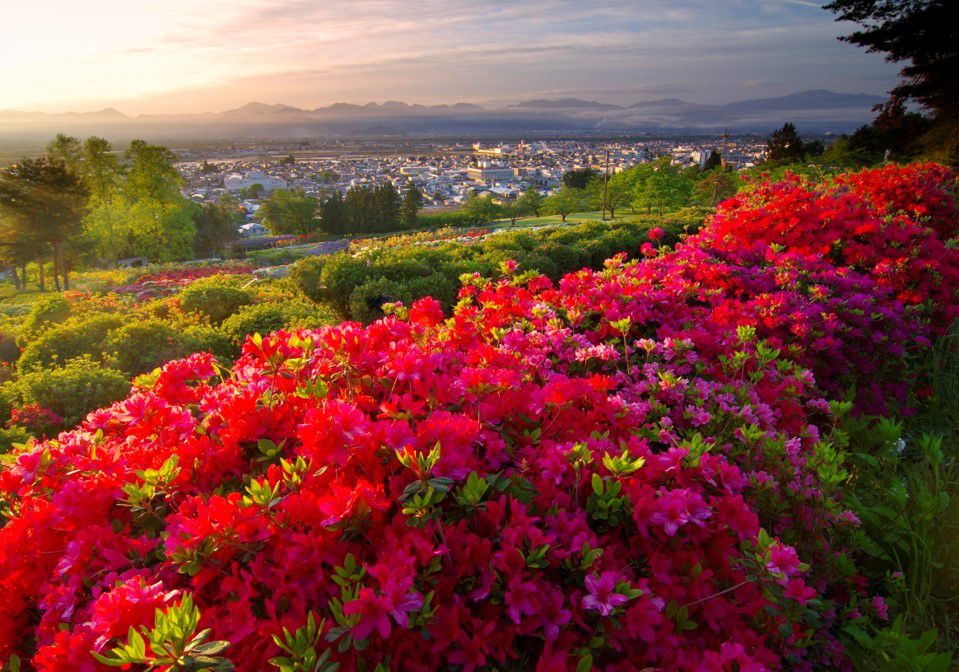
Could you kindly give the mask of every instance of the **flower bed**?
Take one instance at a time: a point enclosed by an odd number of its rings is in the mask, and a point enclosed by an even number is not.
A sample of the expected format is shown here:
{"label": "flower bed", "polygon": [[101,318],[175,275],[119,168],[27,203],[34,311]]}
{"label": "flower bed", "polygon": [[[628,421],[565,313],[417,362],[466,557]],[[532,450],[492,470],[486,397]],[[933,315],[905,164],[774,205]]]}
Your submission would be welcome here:
{"label": "flower bed", "polygon": [[253,273],[253,266],[246,264],[231,264],[227,265],[212,265],[161,271],[148,273],[138,278],[131,284],[112,288],[111,292],[121,295],[132,295],[137,301],[153,299],[171,295],[179,291],[197,279],[218,275],[241,275]]}
{"label": "flower bed", "polygon": [[[250,339],[232,370],[224,373],[205,353],[167,364],[160,373],[140,380],[128,399],[91,414],[77,430],[24,449],[0,474],[0,509],[8,519],[0,534],[0,660],[18,654],[39,670],[100,670],[107,662],[163,665],[163,642],[196,665],[224,669],[339,669],[682,670],[844,669],[849,666],[839,634],[847,624],[886,619],[886,608],[855,569],[854,516],[841,505],[843,420],[853,404],[829,402],[854,384],[860,409],[880,409],[903,403],[910,354],[923,347],[936,327],[926,316],[952,314],[955,294],[939,289],[914,297],[911,277],[896,281],[813,241],[827,219],[824,198],[852,208],[847,194],[807,195],[791,182],[724,205],[702,235],[636,263],[616,256],[602,270],[573,273],[557,284],[506,263],[502,279],[468,278],[451,317],[429,297],[366,327],[354,323]],[[883,229],[856,233],[879,264],[886,259]],[[950,278],[955,258],[939,257],[937,271]],[[793,217],[778,198],[807,209]],[[864,199],[855,211],[878,217]]]}

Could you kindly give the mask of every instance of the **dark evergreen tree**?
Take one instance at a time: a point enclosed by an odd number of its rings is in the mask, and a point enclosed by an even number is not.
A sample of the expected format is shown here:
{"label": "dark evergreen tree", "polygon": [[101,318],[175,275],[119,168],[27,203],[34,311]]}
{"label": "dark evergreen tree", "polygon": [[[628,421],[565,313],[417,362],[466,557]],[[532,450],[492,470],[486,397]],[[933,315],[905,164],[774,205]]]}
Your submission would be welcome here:
{"label": "dark evergreen tree", "polygon": [[766,157],[766,163],[786,163],[805,160],[807,153],[806,146],[792,123],[786,122],[782,128],[772,132],[766,143],[767,150]]}
{"label": "dark evergreen tree", "polygon": [[328,233],[337,234],[347,233],[349,230],[346,206],[343,198],[337,190],[332,195],[323,201],[320,210],[320,225],[322,230]]}
{"label": "dark evergreen tree", "polygon": [[722,163],[722,159],[720,154],[717,150],[713,149],[707,159],[704,165],[703,169],[707,171],[712,169],[721,167]]}
{"label": "dark evergreen tree", "polygon": [[423,195],[421,190],[415,184],[411,184],[404,196],[401,205],[401,222],[404,228],[414,228],[417,223],[417,214],[423,203]]}
{"label": "dark evergreen tree", "polygon": [[887,60],[906,64],[901,71],[902,81],[891,93],[895,98],[915,100],[927,108],[955,120],[959,111],[959,23],[956,19],[956,0],[835,0],[824,7],[838,15],[838,20],[858,23],[861,29],[839,39],[864,47],[869,51],[885,53]]}
{"label": "dark evergreen tree", "polygon": [[563,185],[573,189],[585,189],[592,179],[598,176],[598,172],[590,168],[576,169],[569,171],[563,175],[562,179]]}

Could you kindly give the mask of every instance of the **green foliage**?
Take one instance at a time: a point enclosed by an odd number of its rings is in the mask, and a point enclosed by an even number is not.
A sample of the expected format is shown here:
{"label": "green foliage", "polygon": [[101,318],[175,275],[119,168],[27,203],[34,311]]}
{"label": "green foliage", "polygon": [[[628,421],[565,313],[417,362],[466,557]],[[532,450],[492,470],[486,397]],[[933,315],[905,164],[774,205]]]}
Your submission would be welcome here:
{"label": "green foliage", "polygon": [[959,514],[959,466],[955,449],[944,451],[943,435],[905,433],[903,425],[893,420],[847,417],[843,420],[843,434],[838,435],[839,447],[845,451],[849,481],[840,489],[845,503],[862,522],[853,535],[853,545],[864,555],[859,564],[868,579],[887,596],[891,612],[901,615],[902,621],[891,628],[868,636],[863,632],[849,632],[866,657],[862,669],[939,669],[931,662],[932,667],[895,667],[903,655],[924,657],[935,639],[937,651],[954,650],[959,642]]}
{"label": "green foliage", "polygon": [[476,272],[488,276],[496,274],[502,261],[515,259],[523,269],[541,272],[554,279],[585,266],[598,267],[613,254],[624,251],[635,255],[651,227],[662,227],[666,233],[665,244],[672,244],[686,227],[696,229],[703,221],[704,211],[692,209],[673,213],[667,216],[645,216],[618,219],[611,222],[593,222],[565,227],[509,231],[470,245],[448,243],[435,246],[406,246],[375,249],[358,256],[341,253],[322,258],[303,259],[295,264],[291,276],[298,289],[313,301],[327,302],[343,317],[365,321],[381,316],[380,306],[385,301],[411,301],[424,296],[436,297],[448,310],[455,303],[461,275]]}
{"label": "green foliage", "polygon": [[289,276],[299,289],[310,299],[317,302],[322,300],[321,278],[327,257],[314,256],[302,259],[293,265]]}
{"label": "green foliage", "polygon": [[27,343],[38,333],[49,326],[66,320],[71,314],[70,304],[62,294],[51,294],[42,297],[34,303],[22,324],[20,328],[21,343]]}
{"label": "green foliage", "polygon": [[76,317],[58,326],[49,329],[34,339],[24,350],[18,363],[18,370],[22,373],[41,367],[52,366],[83,355],[91,355],[96,359],[102,359],[106,338],[109,333],[123,325],[123,319],[119,315],[98,313],[87,317]]}
{"label": "green foliage", "polygon": [[197,313],[207,318],[214,324],[220,324],[227,318],[236,313],[241,307],[252,303],[253,299],[251,292],[237,286],[237,280],[227,276],[211,276],[193,282],[180,293],[179,298],[180,307],[187,313]]}
{"label": "green foliage", "polygon": [[365,322],[370,322],[383,316],[382,304],[408,300],[408,295],[401,284],[383,277],[379,277],[365,282],[354,289],[350,295],[349,309],[353,319]]}
{"label": "green foliage", "polygon": [[117,367],[132,377],[150,371],[168,361],[182,357],[190,352],[190,340],[168,323],[157,319],[133,321],[110,332],[105,343],[104,351],[113,356]]}
{"label": "green foliage", "polygon": [[861,672],[949,672],[952,668],[953,655],[948,652],[936,652],[936,646],[939,633],[934,629],[927,630],[914,638],[905,630],[904,619],[901,615],[890,626],[870,632],[863,628],[852,625],[845,627],[845,633],[850,641],[848,645]]}
{"label": "green foliage", "polygon": [[470,226],[470,215],[461,208],[455,209],[447,209],[436,211],[418,213],[417,220],[417,224],[419,227],[432,229],[436,228],[453,227],[465,227]]}
{"label": "green foliage", "polygon": [[672,164],[668,158],[664,158],[652,164],[643,164],[637,168],[637,173],[632,204],[635,209],[661,213],[676,210],[690,205],[695,183],[689,173]]}
{"label": "green foliage", "polygon": [[423,203],[423,195],[421,190],[413,183],[404,195],[400,207],[400,221],[404,229],[411,229],[417,226],[418,213]]}
{"label": "green foliage", "polygon": [[171,670],[189,672],[208,670],[223,672],[234,669],[233,663],[220,655],[230,646],[228,641],[208,641],[211,633],[209,629],[197,631],[201,614],[193,603],[192,597],[186,594],[179,603],[164,610],[156,609],[152,630],[142,625],[139,630],[132,627],[128,630],[127,642],[115,647],[106,656],[93,652],[93,656],[100,662],[108,666],[128,669],[130,665],[144,665],[146,670]]}
{"label": "green foliage", "polygon": [[318,216],[319,203],[315,197],[311,196],[300,190],[276,189],[263,204],[258,213],[262,218],[263,223],[273,234],[306,234],[319,229],[319,221]]}
{"label": "green foliage", "polygon": [[333,314],[318,307],[286,302],[268,302],[241,307],[235,314],[224,320],[221,326],[222,332],[235,342],[240,344],[249,335],[257,333],[264,335],[277,330],[287,328],[311,328],[333,323],[334,319]]}
{"label": "green foliage", "polygon": [[196,255],[202,257],[211,257],[219,255],[227,245],[238,237],[237,227],[242,219],[241,211],[235,199],[227,198],[215,203],[205,203],[193,212],[193,220],[196,231],[196,236],[194,242],[194,250]]}
{"label": "green foliage", "polygon": [[224,362],[232,361],[239,353],[239,349],[236,343],[228,334],[224,333],[221,329],[208,324],[191,324],[183,329],[184,338],[190,343],[190,352],[207,352],[211,353]]}
{"label": "green foliage", "polygon": [[325,618],[317,625],[313,612],[308,615],[307,623],[294,632],[290,632],[287,628],[283,628],[282,637],[277,635],[273,637],[275,644],[282,650],[284,655],[272,658],[269,662],[281,672],[337,672],[340,664],[331,660],[331,651],[325,648],[320,652],[318,651],[325,626]]}
{"label": "green foliage", "polygon": [[25,428],[17,426],[11,427],[0,427],[0,456],[8,453],[13,449],[14,445],[22,445],[29,441],[31,436]]}
{"label": "green foliage", "polygon": [[479,226],[484,226],[497,219],[501,215],[501,210],[490,196],[472,196],[463,204],[463,210],[467,221],[470,225]]}
{"label": "green foliage", "polygon": [[542,207],[543,213],[560,215],[564,223],[567,216],[573,212],[584,208],[585,198],[585,193],[581,190],[575,189],[565,184],[558,191],[552,194],[544,200]]}
{"label": "green foliage", "polygon": [[122,372],[105,366],[87,356],[73,359],[60,367],[32,370],[21,376],[15,384],[23,403],[34,403],[54,411],[63,418],[66,425],[76,424],[90,411],[110,404],[125,397],[131,388],[128,376]]}
{"label": "green foliage", "polygon": [[823,149],[822,143],[817,141],[807,142],[803,141],[792,123],[786,122],[782,128],[772,132],[767,140],[765,162],[770,163],[782,163],[801,162],[822,153]]}

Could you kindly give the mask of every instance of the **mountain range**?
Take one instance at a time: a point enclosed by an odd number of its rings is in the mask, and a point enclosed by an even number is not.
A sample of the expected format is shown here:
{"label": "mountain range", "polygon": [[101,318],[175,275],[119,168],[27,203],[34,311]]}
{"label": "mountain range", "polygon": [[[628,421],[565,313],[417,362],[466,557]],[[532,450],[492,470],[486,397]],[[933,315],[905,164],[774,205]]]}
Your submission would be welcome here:
{"label": "mountain range", "polygon": [[312,109],[256,102],[221,112],[127,116],[113,107],[93,112],[53,114],[0,109],[0,136],[8,138],[63,132],[78,134],[96,133],[110,137],[153,136],[167,138],[281,138],[332,135],[472,134],[522,132],[576,132],[709,131],[726,128],[736,131],[765,132],[787,121],[794,121],[800,129],[812,132],[847,131],[871,120],[873,107],[884,100],[878,96],[814,90],[783,96],[714,104],[694,103],[674,98],[642,101],[626,106],[576,98],[533,99],[495,108],[465,103],[425,105],[394,101],[362,104],[338,103]]}

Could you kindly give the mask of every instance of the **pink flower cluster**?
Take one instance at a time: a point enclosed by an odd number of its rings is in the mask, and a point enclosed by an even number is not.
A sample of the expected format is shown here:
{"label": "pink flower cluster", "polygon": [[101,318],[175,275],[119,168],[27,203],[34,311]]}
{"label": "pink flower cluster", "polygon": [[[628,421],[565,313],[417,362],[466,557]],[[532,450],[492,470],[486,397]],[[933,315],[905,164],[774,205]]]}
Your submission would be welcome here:
{"label": "pink flower cluster", "polygon": [[[280,652],[273,636],[305,626],[311,612],[324,627],[316,645],[346,670],[373,669],[379,664],[410,670],[465,669],[606,670],[802,670],[848,668],[838,635],[847,621],[885,612],[850,567],[853,515],[843,510],[825,474],[836,417],[826,398],[855,385],[862,408],[882,408],[903,399],[907,357],[930,337],[931,325],[899,295],[901,290],[823,250],[779,248],[755,234],[736,249],[725,226],[736,206],[728,202],[704,235],[635,263],[614,257],[603,270],[572,273],[555,286],[543,277],[471,278],[450,317],[429,297],[365,328],[356,323],[250,339],[231,371],[223,373],[205,353],[174,362],[112,407],[91,413],[80,428],[27,448],[0,472],[0,595],[0,661],[15,653],[41,672],[108,669],[90,656],[123,642],[129,626],[152,624],[152,611],[189,592],[237,670],[263,671]],[[952,311],[951,292],[926,297],[934,310]],[[817,225],[796,216],[794,228]]]}

